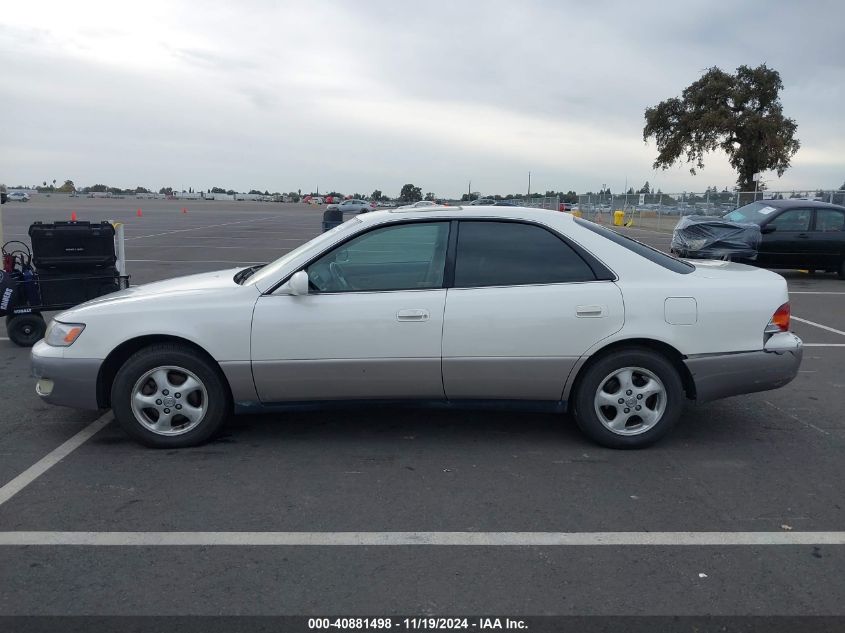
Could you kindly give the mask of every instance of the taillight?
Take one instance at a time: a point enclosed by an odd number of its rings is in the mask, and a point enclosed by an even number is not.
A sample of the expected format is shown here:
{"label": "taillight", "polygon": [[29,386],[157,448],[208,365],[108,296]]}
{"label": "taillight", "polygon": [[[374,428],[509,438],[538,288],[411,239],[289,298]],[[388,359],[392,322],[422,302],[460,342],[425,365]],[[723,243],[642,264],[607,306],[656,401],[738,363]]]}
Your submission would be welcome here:
{"label": "taillight", "polygon": [[789,303],[785,303],[776,310],[765,330],[766,333],[788,332],[790,323],[790,307]]}

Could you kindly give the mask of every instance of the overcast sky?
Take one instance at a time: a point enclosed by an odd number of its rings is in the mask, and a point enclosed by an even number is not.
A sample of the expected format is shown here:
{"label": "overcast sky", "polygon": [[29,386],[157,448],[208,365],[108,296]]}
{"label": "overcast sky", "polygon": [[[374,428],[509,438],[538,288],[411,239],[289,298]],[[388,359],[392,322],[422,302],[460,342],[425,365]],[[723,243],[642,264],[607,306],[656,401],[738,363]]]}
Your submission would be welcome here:
{"label": "overcast sky", "polygon": [[377,188],[392,196],[408,181],[440,196],[460,195],[472,179],[472,189],[487,193],[524,192],[532,171],[532,190],[560,189],[597,190],[605,182],[615,191],[649,180],[666,192],[732,186],[736,179],[724,156],[712,155],[698,177],[683,167],[656,172],[651,169],[656,149],[642,142],[643,110],[677,93],[713,64],[732,72],[738,65],[766,63],[782,73],[784,113],[796,119],[802,147],[783,179],[771,174],[770,189],[838,187],[845,178],[845,4],[841,0],[788,2],[771,0],[676,2],[642,0],[538,1],[376,1],[76,2],[5,2],[0,15],[0,131],[0,181],[12,185],[70,178],[79,186],[94,184],[205,189],[214,186],[238,189],[369,192]]}

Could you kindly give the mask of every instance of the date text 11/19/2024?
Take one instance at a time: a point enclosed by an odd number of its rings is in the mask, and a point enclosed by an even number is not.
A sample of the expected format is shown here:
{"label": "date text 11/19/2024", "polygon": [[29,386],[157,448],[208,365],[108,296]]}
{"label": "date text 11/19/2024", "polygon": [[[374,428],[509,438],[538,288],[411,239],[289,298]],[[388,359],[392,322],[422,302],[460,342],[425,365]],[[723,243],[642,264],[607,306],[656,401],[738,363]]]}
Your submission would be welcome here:
{"label": "date text 11/19/2024", "polygon": [[427,630],[431,631],[448,630],[525,630],[529,628],[525,620],[497,617],[453,618],[445,617],[334,617],[308,618],[308,630]]}

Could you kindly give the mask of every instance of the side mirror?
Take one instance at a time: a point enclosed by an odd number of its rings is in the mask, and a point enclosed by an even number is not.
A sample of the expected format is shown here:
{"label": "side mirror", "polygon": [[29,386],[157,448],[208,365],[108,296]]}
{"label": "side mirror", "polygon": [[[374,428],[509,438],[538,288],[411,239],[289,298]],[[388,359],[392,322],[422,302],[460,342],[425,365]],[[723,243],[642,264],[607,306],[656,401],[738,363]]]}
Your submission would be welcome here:
{"label": "side mirror", "polygon": [[293,274],[288,281],[279,288],[279,294],[285,294],[295,296],[307,295],[309,292],[309,278],[307,273],[303,270]]}
{"label": "side mirror", "polygon": [[777,228],[776,226],[771,224],[768,224],[761,227],[761,233],[764,234],[769,234],[775,232]]}

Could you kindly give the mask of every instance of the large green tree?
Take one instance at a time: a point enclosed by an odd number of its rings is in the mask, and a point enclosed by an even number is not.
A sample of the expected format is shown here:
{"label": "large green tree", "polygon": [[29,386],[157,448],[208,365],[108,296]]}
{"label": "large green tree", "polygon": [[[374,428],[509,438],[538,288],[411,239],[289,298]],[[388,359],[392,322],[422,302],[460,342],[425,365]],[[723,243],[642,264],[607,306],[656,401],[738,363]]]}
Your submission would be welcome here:
{"label": "large green tree", "polygon": [[708,69],[702,77],[683,90],[681,97],[671,98],[645,110],[644,140],[655,137],[658,154],[653,166],[665,169],[681,161],[692,163],[691,174],[703,168],[705,154],[720,149],[725,152],[738,175],[737,185],[742,190],[754,189],[753,174],[767,170],[776,170],[780,177],[790,165],[790,161],[801,146],[795,135],[798,126],[793,119],[784,116],[779,94],[783,87],[779,73],[763,64],[755,68],[740,66],[733,75],[715,67]]}
{"label": "large green tree", "polygon": [[422,195],[421,187],[414,186],[413,184],[405,184],[400,191],[400,200],[406,202],[414,202],[421,201],[423,196]]}

